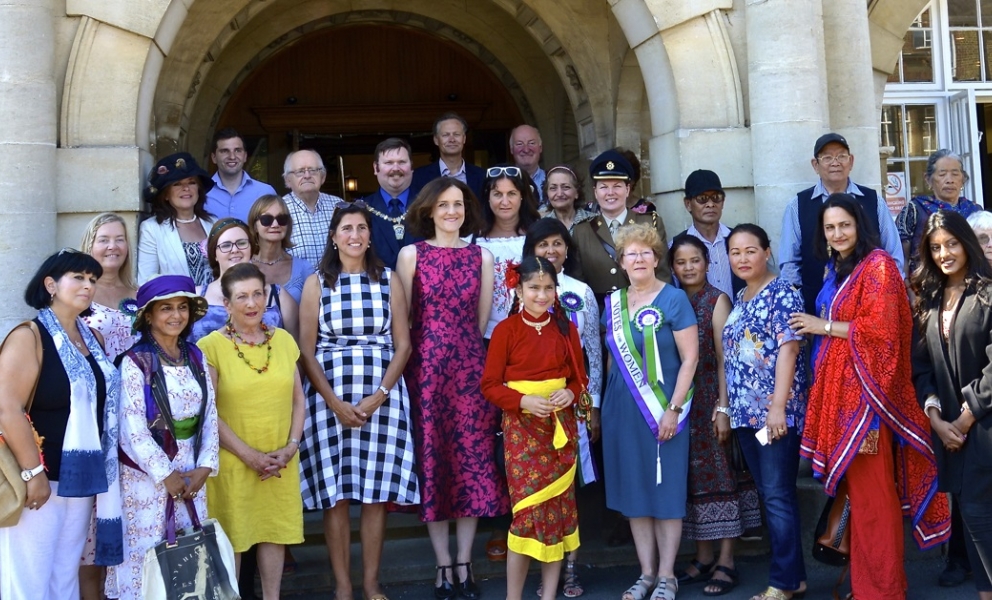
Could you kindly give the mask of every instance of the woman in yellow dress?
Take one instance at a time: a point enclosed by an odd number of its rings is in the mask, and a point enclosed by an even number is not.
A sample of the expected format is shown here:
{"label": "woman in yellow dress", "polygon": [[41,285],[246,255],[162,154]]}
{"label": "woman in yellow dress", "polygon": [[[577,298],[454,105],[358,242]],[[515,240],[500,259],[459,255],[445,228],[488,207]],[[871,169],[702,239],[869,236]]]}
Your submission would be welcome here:
{"label": "woman in yellow dress", "polygon": [[204,353],[216,391],[221,445],[219,474],[208,485],[208,513],[220,522],[228,535],[236,554],[236,563],[240,570],[240,554],[256,544],[264,600],[279,598],[284,559],[284,545],[301,543],[303,539],[302,505],[298,461],[298,449],[304,421],[304,399],[300,377],[296,365],[300,353],[297,344],[286,330],[265,325],[262,321],[266,301],[264,276],[253,264],[236,264],[226,271],[220,281],[229,317],[226,326],[201,339],[198,344]]}

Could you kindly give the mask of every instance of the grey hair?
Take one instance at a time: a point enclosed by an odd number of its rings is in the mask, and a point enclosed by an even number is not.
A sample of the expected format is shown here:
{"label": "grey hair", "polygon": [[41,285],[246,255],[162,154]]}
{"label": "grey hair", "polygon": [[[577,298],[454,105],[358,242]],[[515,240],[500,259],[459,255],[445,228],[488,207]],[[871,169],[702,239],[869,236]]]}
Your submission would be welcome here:
{"label": "grey hair", "polygon": [[967,217],[968,224],[974,229],[992,230],[992,212],[982,210]]}
{"label": "grey hair", "polygon": [[944,148],[932,153],[928,159],[924,177],[928,185],[935,171],[937,161],[943,158],[951,158],[958,161],[964,176],[964,181],[965,185],[971,179],[965,168],[963,160],[959,154],[949,149]]}
{"label": "grey hair", "polygon": [[319,167],[323,169],[325,166],[321,157],[317,151],[309,149],[301,149],[288,154],[284,162],[283,176],[289,175],[292,158],[297,154],[303,152],[311,152],[315,156],[316,156]]}

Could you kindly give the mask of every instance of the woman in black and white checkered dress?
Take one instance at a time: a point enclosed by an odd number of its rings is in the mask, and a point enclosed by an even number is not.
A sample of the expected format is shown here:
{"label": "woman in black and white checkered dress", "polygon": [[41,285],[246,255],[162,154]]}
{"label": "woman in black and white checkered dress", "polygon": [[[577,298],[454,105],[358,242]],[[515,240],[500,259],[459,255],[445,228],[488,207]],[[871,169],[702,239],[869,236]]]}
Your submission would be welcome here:
{"label": "woman in black and white checkered dress", "polygon": [[408,393],[401,375],[410,353],[407,303],[398,278],[376,258],[370,246],[370,215],[362,205],[351,205],[337,209],[331,223],[327,248],[317,273],[306,281],[300,306],[302,359],[309,382],[306,387],[308,405],[300,451],[301,484],[304,508],[324,510],[326,541],[336,582],[336,598],[351,598],[349,502],[362,503],[363,591],[366,598],[383,598],[378,575],[386,517],[386,503],[415,504],[420,501],[414,462]]}

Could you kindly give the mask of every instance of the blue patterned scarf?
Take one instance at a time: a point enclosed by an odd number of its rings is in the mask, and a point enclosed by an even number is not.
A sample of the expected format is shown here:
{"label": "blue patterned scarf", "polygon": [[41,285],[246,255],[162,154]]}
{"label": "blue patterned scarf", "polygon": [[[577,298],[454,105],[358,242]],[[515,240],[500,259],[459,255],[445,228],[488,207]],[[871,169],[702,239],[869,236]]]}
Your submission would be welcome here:
{"label": "blue patterned scarf", "polygon": [[119,372],[107,358],[97,339],[82,319],[77,319],[77,327],[86,346],[102,371],[106,386],[103,434],[101,438],[98,425],[96,377],[86,357],[76,348],[51,309],[47,308],[39,312],[38,319],[52,337],[60,360],[70,382],[70,408],[62,451],[58,491],[59,497],[83,497],[96,496],[97,517],[96,538],[96,565],[115,565],[123,562],[123,533],[117,452],[118,440],[118,406],[121,382]]}

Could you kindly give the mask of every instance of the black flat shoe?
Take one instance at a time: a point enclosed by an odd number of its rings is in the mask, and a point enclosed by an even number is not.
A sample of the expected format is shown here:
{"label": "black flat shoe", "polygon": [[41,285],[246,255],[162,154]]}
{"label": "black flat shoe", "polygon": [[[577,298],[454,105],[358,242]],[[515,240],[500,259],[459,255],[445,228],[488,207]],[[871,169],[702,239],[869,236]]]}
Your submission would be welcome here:
{"label": "black flat shoe", "polygon": [[972,574],[971,570],[964,566],[958,561],[953,559],[949,559],[945,568],[938,578],[938,584],[942,587],[955,587],[964,583]]}
{"label": "black flat shoe", "polygon": [[699,573],[696,575],[691,575],[685,570],[676,571],[675,576],[679,586],[695,583],[709,581],[711,576],[712,571],[717,562],[716,558],[709,564],[704,564],[695,559],[691,559],[690,563]]}
{"label": "black flat shoe", "polygon": [[[472,570],[471,562],[465,563],[457,563],[455,567],[466,567],[466,580],[458,582],[458,592],[461,597],[467,600],[478,600],[481,594],[481,590],[475,582]],[[457,579],[457,571],[456,576]]]}
{"label": "black flat shoe", "polygon": [[457,593],[453,583],[448,580],[445,573],[453,569],[451,565],[447,565],[445,566],[437,566],[436,569],[441,573],[441,584],[434,587],[434,595],[437,600],[449,600],[456,597]]}

